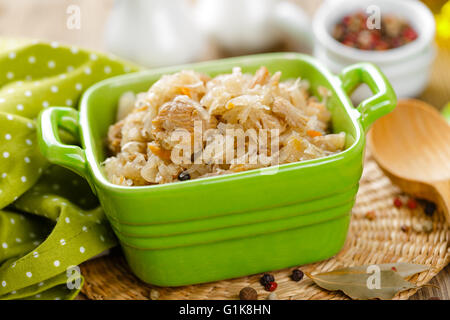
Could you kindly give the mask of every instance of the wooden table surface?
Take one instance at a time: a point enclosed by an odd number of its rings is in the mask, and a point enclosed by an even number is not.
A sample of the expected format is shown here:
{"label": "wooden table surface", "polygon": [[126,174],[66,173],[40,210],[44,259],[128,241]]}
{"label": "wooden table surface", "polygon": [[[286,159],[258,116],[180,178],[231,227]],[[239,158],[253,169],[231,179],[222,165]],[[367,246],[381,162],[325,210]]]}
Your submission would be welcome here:
{"label": "wooden table surface", "polygon": [[[103,35],[106,21],[114,0],[13,0],[0,0],[0,36],[35,38],[60,42],[97,50],[105,50]],[[450,73],[448,68],[441,65],[444,64],[450,68],[450,51],[439,50],[438,55],[439,64],[434,65],[431,83],[422,96],[424,100],[440,108],[450,100]],[[450,300],[450,266],[446,266],[431,282],[434,286],[421,288],[411,299],[418,300],[433,297]],[[81,10],[81,28],[72,30],[67,29],[67,10],[70,5],[78,5]],[[290,0],[300,4],[311,16],[322,0]],[[82,294],[78,299],[83,299]]]}

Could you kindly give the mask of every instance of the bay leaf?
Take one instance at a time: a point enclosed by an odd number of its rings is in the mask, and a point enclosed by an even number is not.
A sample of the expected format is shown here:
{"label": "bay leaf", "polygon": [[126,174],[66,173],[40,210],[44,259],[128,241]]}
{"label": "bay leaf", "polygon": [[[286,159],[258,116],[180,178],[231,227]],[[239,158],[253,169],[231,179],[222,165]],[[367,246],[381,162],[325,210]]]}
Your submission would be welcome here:
{"label": "bay leaf", "polygon": [[389,264],[387,265],[379,265],[379,287],[371,287],[368,283],[375,274],[367,270],[367,266],[362,266],[346,268],[314,275],[305,272],[305,274],[315,282],[318,286],[331,291],[342,291],[348,296],[353,299],[381,299],[386,300],[391,299],[399,292],[418,287],[413,284],[403,279],[402,275],[410,275],[417,270],[422,270],[422,268],[402,265],[401,267],[402,273],[391,270],[393,266],[398,270],[399,264]]}
{"label": "bay leaf", "polygon": [[[376,264],[380,269],[382,271],[390,271],[388,270],[396,271],[402,278],[406,278],[413,275],[425,271],[429,271],[430,267],[426,265],[417,264],[400,262],[400,263]],[[358,266],[347,268],[343,268],[339,271],[353,272],[351,271],[360,271],[367,272],[367,268],[372,265],[364,265]]]}
{"label": "bay leaf", "polygon": [[[378,264],[377,264],[380,268],[382,270],[392,270],[397,272],[401,277],[406,278],[415,274],[430,270],[430,267],[426,265],[407,263],[400,262],[400,263]],[[368,265],[364,266],[367,270]]]}

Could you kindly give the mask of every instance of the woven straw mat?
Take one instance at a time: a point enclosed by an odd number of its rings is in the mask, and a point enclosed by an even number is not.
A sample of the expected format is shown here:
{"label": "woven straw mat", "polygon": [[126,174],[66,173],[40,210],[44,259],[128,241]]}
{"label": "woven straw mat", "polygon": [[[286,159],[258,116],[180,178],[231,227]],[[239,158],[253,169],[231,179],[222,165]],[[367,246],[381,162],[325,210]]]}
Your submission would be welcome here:
{"label": "woven straw mat", "polygon": [[[426,216],[421,207],[411,211],[405,206],[399,209],[393,205],[394,197],[399,196],[406,200],[407,196],[389,181],[367,151],[364,171],[352,216],[348,236],[344,247],[336,256],[324,261],[299,267],[303,270],[313,274],[347,266],[382,263],[407,262],[429,265],[430,270],[414,276],[408,280],[420,286],[427,283],[449,263],[450,251],[448,246],[449,234],[444,215],[436,211],[432,217]],[[238,299],[239,290],[249,285],[257,290],[259,299],[265,299],[268,294],[259,283],[260,274],[211,283],[173,288],[156,287],[143,283],[131,273],[119,249],[115,249],[110,255],[86,262],[81,267],[86,282],[82,291],[89,299],[150,299],[150,290],[158,290],[161,299]],[[349,299],[342,293],[323,290],[306,277],[299,282],[292,281],[289,276],[295,267],[272,272],[278,284],[276,292],[279,299]],[[414,231],[413,225],[421,224],[429,218],[433,223],[433,230],[429,233]],[[398,294],[394,299],[407,299],[418,290],[412,289]],[[366,217],[368,211],[375,211],[375,217],[372,221]],[[406,232],[402,231],[402,226],[407,226],[410,230]]]}

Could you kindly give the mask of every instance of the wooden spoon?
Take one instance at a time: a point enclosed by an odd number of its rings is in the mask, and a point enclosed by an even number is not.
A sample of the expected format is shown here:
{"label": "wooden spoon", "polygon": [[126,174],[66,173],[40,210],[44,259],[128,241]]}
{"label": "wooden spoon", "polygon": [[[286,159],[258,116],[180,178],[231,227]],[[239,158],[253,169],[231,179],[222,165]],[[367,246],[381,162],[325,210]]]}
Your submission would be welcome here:
{"label": "wooden spoon", "polygon": [[450,126],[436,109],[424,102],[413,99],[405,99],[399,101],[395,110],[377,121],[373,126],[368,136],[368,140],[374,157],[378,164],[394,183],[407,193],[419,198],[423,198],[435,202],[442,209],[448,222],[450,222]]}

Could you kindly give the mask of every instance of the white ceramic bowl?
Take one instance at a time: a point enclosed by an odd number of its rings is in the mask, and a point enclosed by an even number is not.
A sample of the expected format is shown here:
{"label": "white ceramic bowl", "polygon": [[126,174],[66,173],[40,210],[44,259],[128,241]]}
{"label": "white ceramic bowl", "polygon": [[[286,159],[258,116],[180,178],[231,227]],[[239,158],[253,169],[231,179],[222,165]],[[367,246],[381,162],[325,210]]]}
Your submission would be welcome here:
{"label": "white ceramic bowl", "polygon": [[[333,72],[338,73],[346,66],[362,61],[374,63],[380,67],[390,81],[399,97],[414,97],[420,95],[426,87],[428,81],[432,63],[435,56],[434,40],[435,30],[435,22],[432,14],[428,8],[420,2],[415,0],[328,0],[320,7],[313,20],[313,31],[315,38],[314,55],[330,68]],[[411,24],[418,34],[418,38],[414,41],[401,47],[384,51],[371,51],[352,48],[344,45],[335,40],[331,35],[334,26],[343,16],[360,10],[365,12],[370,5],[375,5],[380,8],[381,16],[385,13],[390,13],[404,18]],[[362,100],[368,93],[366,87],[355,92],[354,100]]]}

